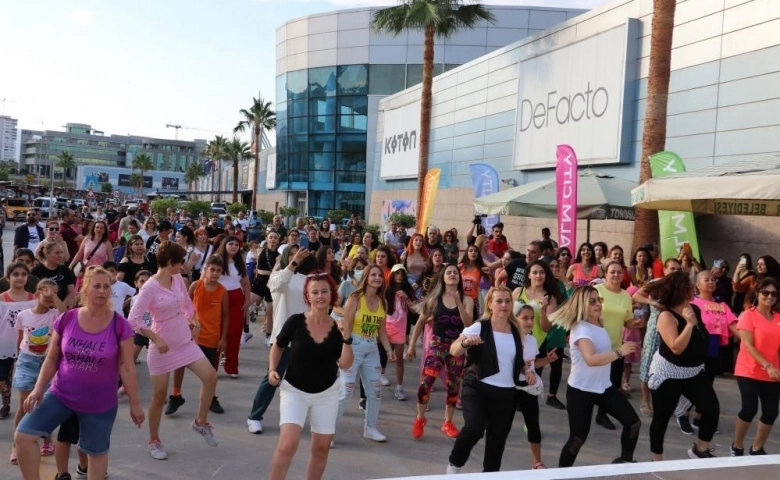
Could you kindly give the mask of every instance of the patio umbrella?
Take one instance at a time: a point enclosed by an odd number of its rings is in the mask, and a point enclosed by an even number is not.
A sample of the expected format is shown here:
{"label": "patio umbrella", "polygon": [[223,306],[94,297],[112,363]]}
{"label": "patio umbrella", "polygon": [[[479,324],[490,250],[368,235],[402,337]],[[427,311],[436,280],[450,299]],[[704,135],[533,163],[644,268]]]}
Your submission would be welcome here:
{"label": "patio umbrella", "polygon": [[748,160],[742,160],[649,180],[632,191],[632,204],[637,207],[655,210],[686,211],[708,214],[760,216],[780,216],[780,154]]}
{"label": "patio umbrella", "polygon": [[[579,173],[578,186],[578,201],[577,218],[588,220],[587,229],[588,239],[590,232],[590,220],[595,219],[601,220],[608,219],[634,221],[631,193],[638,183],[591,170],[587,170]],[[474,200],[475,213],[493,215],[495,214],[541,218],[557,218],[556,180],[554,176],[548,179],[530,183],[478,198]]]}

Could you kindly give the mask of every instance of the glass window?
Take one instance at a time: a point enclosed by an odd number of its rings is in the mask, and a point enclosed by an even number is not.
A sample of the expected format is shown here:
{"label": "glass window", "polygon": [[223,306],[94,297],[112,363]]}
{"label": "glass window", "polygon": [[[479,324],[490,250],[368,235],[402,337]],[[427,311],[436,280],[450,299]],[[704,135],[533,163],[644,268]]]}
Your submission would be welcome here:
{"label": "glass window", "polygon": [[347,66],[338,66],[338,89],[339,95],[367,95],[368,91],[368,69],[366,65],[351,65]]}
{"label": "glass window", "polygon": [[345,96],[343,97],[339,97],[338,101],[340,114],[347,114],[349,115],[356,114],[367,115],[367,96]]}
{"label": "glass window", "polygon": [[390,95],[399,92],[405,88],[406,65],[371,65],[369,68],[369,94],[380,95]]}
{"label": "glass window", "polygon": [[338,138],[337,149],[339,152],[366,153],[367,138],[365,134],[360,135],[358,134],[353,134],[351,135],[339,135]]}
{"label": "glass window", "polygon": [[289,137],[289,142],[290,152],[295,153],[308,153],[308,137],[305,135],[297,135]]}
{"label": "glass window", "polygon": [[330,98],[325,98],[313,99],[309,101],[309,110],[310,114],[309,119],[309,133],[334,133],[336,126],[336,100],[334,96]]}
{"label": "glass window", "polygon": [[304,134],[308,132],[308,117],[299,117],[290,119],[288,124],[291,134]]}
{"label": "glass window", "polygon": [[308,100],[304,99],[295,100],[288,102],[289,109],[288,113],[289,117],[302,117],[308,115]]}
{"label": "glass window", "polygon": [[351,133],[356,132],[367,132],[367,115],[339,115],[339,132]]}
{"label": "glass window", "polygon": [[336,153],[337,167],[338,171],[347,171],[361,175],[364,181],[365,180],[366,156],[364,152],[349,153],[345,152]]}
{"label": "glass window", "polygon": [[460,66],[459,64],[446,64],[445,63],[443,72],[447,72],[451,70]]}
{"label": "glass window", "polygon": [[281,102],[286,101],[287,97],[286,90],[286,74],[283,74],[276,77],[276,105]]}
{"label": "glass window", "polygon": [[308,85],[307,70],[304,69],[293,72],[287,72],[287,99],[290,100],[305,98],[307,94]]}
{"label": "glass window", "polygon": [[[422,75],[423,65],[407,65],[406,84],[407,88],[414,86],[422,82]],[[433,69],[433,75],[436,76],[444,72],[444,64],[434,64]]]}
{"label": "glass window", "polygon": [[336,192],[336,199],[334,208],[347,210],[352,212],[356,212],[360,213],[364,211],[365,203],[365,192]]}
{"label": "glass window", "polygon": [[309,98],[318,97],[336,96],[336,67],[323,67],[321,68],[314,68],[308,70],[309,77],[308,81],[309,94]]}

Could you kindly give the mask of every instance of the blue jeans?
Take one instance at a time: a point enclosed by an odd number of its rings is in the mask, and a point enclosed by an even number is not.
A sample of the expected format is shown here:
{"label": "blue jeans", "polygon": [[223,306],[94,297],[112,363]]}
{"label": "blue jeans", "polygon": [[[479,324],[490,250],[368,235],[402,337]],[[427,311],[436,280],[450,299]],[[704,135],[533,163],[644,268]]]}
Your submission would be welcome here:
{"label": "blue jeans", "polygon": [[[274,394],[278,387],[271,385],[268,381],[268,375],[266,375],[261,382],[258,388],[253,401],[252,409],[248,418],[252,420],[261,421],[265,412],[269,406],[273,399]],[[289,363],[290,355],[290,348],[285,348],[281,356],[278,364],[276,370],[280,377],[283,377]]]}
{"label": "blue jeans", "polygon": [[376,428],[378,420],[379,410],[381,402],[381,367],[376,338],[368,338],[353,334],[353,342],[352,346],[354,357],[353,365],[348,369],[340,371],[341,384],[338,417],[340,419],[353,393],[359,372],[362,381],[366,388],[367,398],[367,403],[364,426]]}
{"label": "blue jeans", "polygon": [[29,392],[33,390],[38,378],[42,366],[46,356],[41,357],[23,353],[20,353],[18,357],[15,371],[13,377],[13,387],[21,391]]}
{"label": "blue jeans", "polygon": [[47,391],[44,395],[38,408],[29,413],[22,419],[17,428],[18,432],[39,437],[48,437],[55,428],[67,420],[74,413],[78,418],[80,433],[78,445],[79,450],[89,455],[103,455],[109,451],[111,434],[117,411],[117,405],[105,412],[93,414],[89,413],[77,412],[67,407],[53,394]]}

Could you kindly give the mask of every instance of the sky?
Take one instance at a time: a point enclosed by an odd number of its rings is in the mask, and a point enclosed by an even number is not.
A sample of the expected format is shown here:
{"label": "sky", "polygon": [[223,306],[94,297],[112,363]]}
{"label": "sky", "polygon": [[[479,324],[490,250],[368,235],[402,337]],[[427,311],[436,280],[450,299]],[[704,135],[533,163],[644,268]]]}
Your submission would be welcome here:
{"label": "sky", "polygon": [[[348,8],[398,4],[392,0],[138,0],[130,2],[115,0],[0,0],[0,112],[18,119],[20,128],[60,130],[67,122],[89,124],[106,134],[131,134],[174,139],[175,130],[164,126],[169,123],[183,126],[178,133],[180,139],[211,138],[218,134],[230,135],[240,118],[237,110],[251,107],[252,97],[259,95],[270,101],[275,101],[275,30],[289,20],[307,15]],[[606,0],[495,0],[482,2],[489,5],[526,5],[591,9],[603,4]]]}

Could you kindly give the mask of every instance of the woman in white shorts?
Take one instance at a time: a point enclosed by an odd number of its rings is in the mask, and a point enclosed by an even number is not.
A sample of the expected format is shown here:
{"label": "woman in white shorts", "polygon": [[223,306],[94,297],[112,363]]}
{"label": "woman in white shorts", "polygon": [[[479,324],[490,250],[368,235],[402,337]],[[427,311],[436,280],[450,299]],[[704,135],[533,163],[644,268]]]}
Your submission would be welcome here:
{"label": "woman in white shorts", "polygon": [[[269,383],[275,386],[281,382],[280,407],[280,438],[271,463],[269,479],[273,480],[285,478],[299,443],[304,424],[308,415],[311,429],[311,454],[308,464],[306,479],[313,480],[322,478],[327,462],[330,444],[335,432],[339,401],[340,383],[338,379],[338,368],[348,369],[353,363],[352,337],[327,313],[337,302],[337,287],[332,277],[325,272],[317,272],[307,276],[304,287],[304,301],[310,308],[309,312],[292,315],[286,322],[277,336],[269,356]],[[291,348],[290,359],[283,382],[276,369],[283,351],[289,344]]]}

